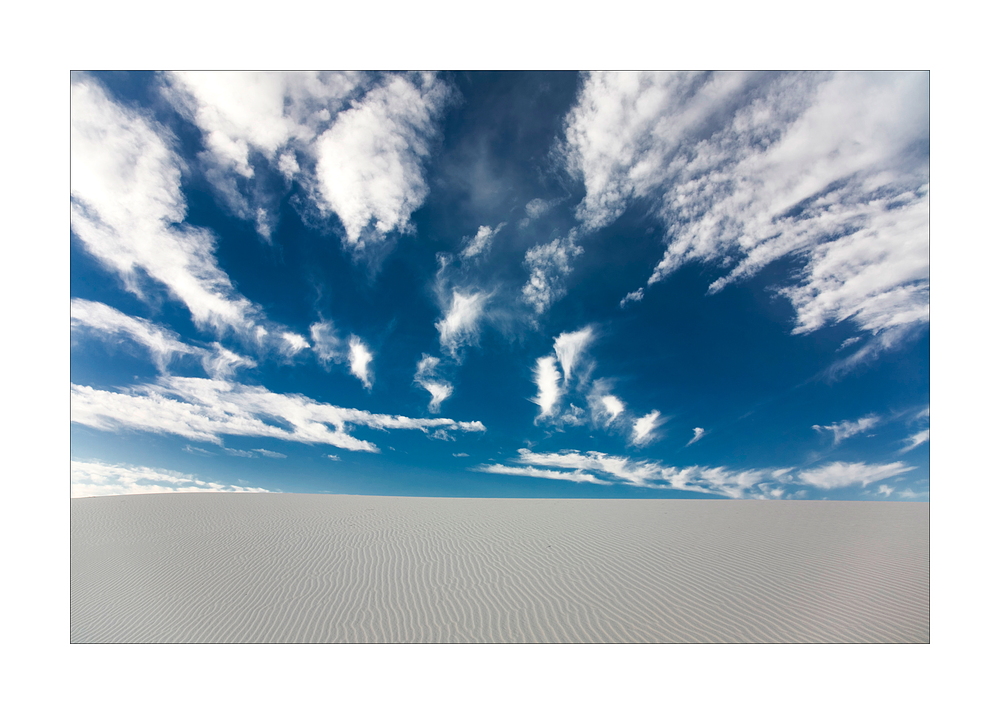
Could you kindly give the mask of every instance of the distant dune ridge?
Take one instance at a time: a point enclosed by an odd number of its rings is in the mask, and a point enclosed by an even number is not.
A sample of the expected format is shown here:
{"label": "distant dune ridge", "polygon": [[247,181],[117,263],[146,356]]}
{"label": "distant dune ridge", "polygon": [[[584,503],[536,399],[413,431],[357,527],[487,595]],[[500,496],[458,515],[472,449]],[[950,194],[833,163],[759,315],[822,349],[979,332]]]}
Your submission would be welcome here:
{"label": "distant dune ridge", "polygon": [[769,642],[929,642],[929,512],[927,503],[792,501],[468,499],[276,494],[190,493],[72,499],[71,641],[76,642],[572,642],[576,643]]}

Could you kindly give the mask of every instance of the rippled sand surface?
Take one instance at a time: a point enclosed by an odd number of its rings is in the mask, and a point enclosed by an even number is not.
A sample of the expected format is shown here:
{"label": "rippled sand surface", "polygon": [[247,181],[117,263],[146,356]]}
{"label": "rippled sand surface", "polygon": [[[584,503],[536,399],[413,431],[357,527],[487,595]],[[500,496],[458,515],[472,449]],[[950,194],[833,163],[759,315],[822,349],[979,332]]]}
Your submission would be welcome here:
{"label": "rippled sand surface", "polygon": [[164,494],[76,499],[72,501],[71,641],[78,642],[925,642],[929,640],[928,504],[800,501],[457,499],[275,494]]}

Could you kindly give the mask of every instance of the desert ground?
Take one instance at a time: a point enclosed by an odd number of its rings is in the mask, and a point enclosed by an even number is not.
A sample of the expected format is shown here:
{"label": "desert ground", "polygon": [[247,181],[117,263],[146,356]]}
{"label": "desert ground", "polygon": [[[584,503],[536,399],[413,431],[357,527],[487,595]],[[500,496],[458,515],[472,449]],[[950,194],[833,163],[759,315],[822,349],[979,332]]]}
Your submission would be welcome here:
{"label": "desert ground", "polygon": [[71,509],[71,641],[75,643],[235,642],[240,643],[749,643],[782,642],[917,643],[929,641],[929,506],[925,503],[803,501],[469,499],[331,495],[180,493],[72,499]]}

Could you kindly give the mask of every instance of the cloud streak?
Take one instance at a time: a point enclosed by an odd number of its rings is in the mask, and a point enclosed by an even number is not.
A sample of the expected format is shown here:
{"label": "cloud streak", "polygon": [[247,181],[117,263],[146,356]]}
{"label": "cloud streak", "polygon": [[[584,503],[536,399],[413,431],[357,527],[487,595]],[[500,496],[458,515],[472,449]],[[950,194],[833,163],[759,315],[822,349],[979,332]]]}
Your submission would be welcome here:
{"label": "cloud streak", "polygon": [[188,492],[222,492],[269,493],[268,489],[227,485],[203,480],[195,476],[174,471],[160,470],[138,466],[97,462],[75,461],[71,462],[71,498],[102,496]]}
{"label": "cloud streak", "polygon": [[378,430],[418,430],[428,433],[432,430],[471,432],[486,431],[480,422],[457,422],[451,419],[421,419],[372,413],[318,402],[301,395],[273,393],[262,387],[247,386],[220,380],[174,377],[163,377],[157,383],[143,385],[121,392],[107,391],[71,384],[71,417],[73,422],[104,431],[136,430],[175,435],[194,440],[222,445],[222,437],[226,435],[268,437],[293,442],[323,444],[354,451],[379,452],[375,444],[355,437],[348,433],[353,425]]}
{"label": "cloud streak", "polygon": [[876,464],[835,462],[814,469],[803,471],[798,474],[799,479],[805,483],[827,490],[855,485],[867,486],[871,483],[904,473],[914,469],[899,461],[888,464]]}
{"label": "cloud streak", "polygon": [[160,371],[164,370],[169,362],[177,355],[201,355],[204,351],[181,342],[177,334],[144,319],[132,317],[102,303],[76,298],[71,301],[71,328],[75,331],[91,331],[103,339],[118,337],[125,337],[147,348]]}
{"label": "cloud streak", "polygon": [[654,460],[640,460],[594,451],[567,450],[537,453],[522,447],[512,465],[482,464],[471,469],[476,471],[595,483],[632,485],[638,487],[682,490],[728,497],[766,499],[801,497],[805,493],[791,489],[805,486],[828,490],[855,485],[863,486],[910,471],[912,467],[902,463],[878,464],[833,462],[817,468],[797,471],[789,468],[741,469],[696,466],[680,467],[670,466]]}
{"label": "cloud streak", "polygon": [[818,432],[829,431],[833,433],[834,437],[834,446],[851,437],[868,431],[881,422],[881,418],[877,416],[868,416],[855,421],[846,420],[827,426],[813,425],[813,429]]}

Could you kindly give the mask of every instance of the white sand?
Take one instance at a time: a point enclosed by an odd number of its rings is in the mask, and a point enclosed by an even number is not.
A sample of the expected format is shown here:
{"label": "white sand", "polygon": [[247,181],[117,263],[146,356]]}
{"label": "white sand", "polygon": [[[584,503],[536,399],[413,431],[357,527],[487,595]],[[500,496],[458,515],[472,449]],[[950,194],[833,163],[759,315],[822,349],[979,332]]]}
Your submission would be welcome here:
{"label": "white sand", "polygon": [[929,641],[929,504],[813,501],[583,500],[464,499],[268,494],[165,494],[74,499],[72,503],[71,641],[86,642],[925,642]]}

